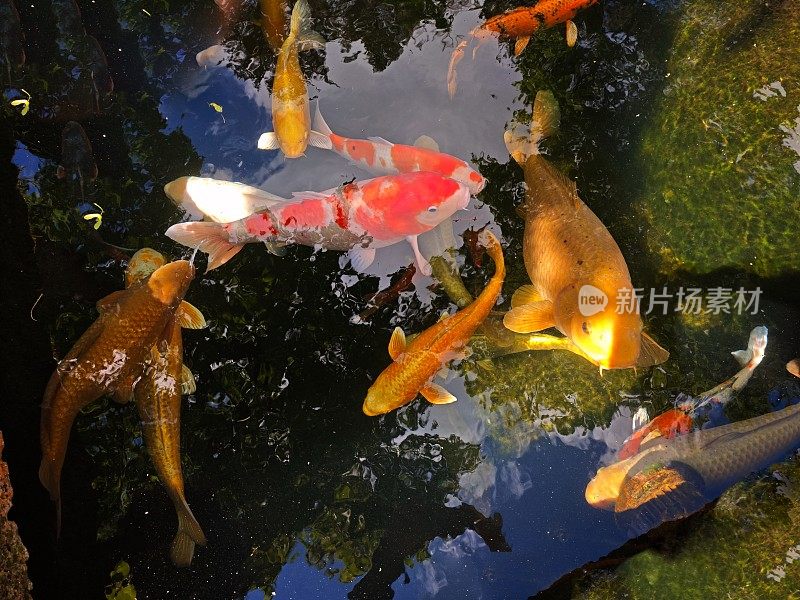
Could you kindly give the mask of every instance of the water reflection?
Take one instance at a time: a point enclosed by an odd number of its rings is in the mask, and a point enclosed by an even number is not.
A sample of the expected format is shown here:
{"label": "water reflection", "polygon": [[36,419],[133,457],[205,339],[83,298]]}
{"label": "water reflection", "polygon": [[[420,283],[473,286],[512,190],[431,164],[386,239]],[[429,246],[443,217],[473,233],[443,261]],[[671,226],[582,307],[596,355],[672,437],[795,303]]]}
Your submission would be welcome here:
{"label": "water reflection", "polygon": [[[364,297],[389,286],[394,273],[414,258],[402,246],[377,260],[369,277],[358,277],[331,254],[299,248],[280,258],[249,248],[241,261],[198,281],[188,297],[210,320],[209,330],[186,338],[186,361],[197,375],[198,391],[184,407],[184,470],[194,510],[210,539],[191,572],[175,572],[152,547],[151,538],[171,536],[174,516],[150,472],[136,420],[103,403],[81,416],[65,484],[65,533],[54,578],[62,594],[80,597],[98,590],[118,558],[129,560],[141,597],[227,597],[257,587],[286,596],[342,598],[360,593],[399,597],[514,597],[544,588],[564,573],[605,554],[628,539],[611,515],[586,507],[583,490],[598,466],[630,431],[630,415],[643,404],[656,414],[668,406],[678,390],[705,389],[729,375],[719,353],[754,325],[745,319],[664,317],[648,324],[676,353],[662,370],[605,374],[568,352],[527,353],[490,360],[479,352],[464,361],[444,384],[459,400],[448,407],[429,407],[419,402],[374,422],[360,416],[359,406],[372,379],[388,362],[385,348],[393,325],[417,331],[429,326],[450,303],[432,279],[415,272],[410,287],[357,327],[351,320],[366,308]],[[50,333],[56,353],[61,355],[93,319],[92,302],[120,285],[122,268],[88,241],[92,228],[75,208],[83,203],[76,183],[56,179],[64,122],[79,119],[93,148],[99,177],[85,186],[86,201],[103,206],[102,239],[130,249],[150,244],[174,258],[180,250],[160,234],[181,217],[161,191],[165,183],[184,175],[206,175],[253,184],[283,196],[297,190],[330,188],[363,173],[334,154],[311,148],[302,163],[255,150],[256,135],[271,129],[268,92],[275,56],[260,25],[260,10],[253,1],[225,15],[212,2],[186,1],[144,14],[141,3],[118,0],[108,4],[82,3],[77,24],[72,1],[20,6],[28,59],[13,81],[33,94],[30,114],[16,119],[17,163],[24,168],[31,231],[37,242],[44,296],[34,314]],[[640,131],[663,87],[665,50],[671,38],[669,3],[607,3],[587,14],[576,49],[567,49],[560,31],[546,32],[517,60],[503,44],[489,43],[460,74],[460,93],[450,102],[444,81],[453,43],[478,23],[478,11],[459,11],[443,3],[413,4],[314,3],[312,7],[318,28],[329,41],[324,55],[303,58],[312,99],[319,99],[332,129],[357,137],[377,135],[406,144],[428,134],[447,152],[475,162],[490,183],[455,225],[455,234],[487,224],[504,239],[510,290],[526,281],[521,255],[522,223],[513,210],[524,194],[520,173],[503,147],[502,132],[515,111],[531,104],[537,89],[552,88],[564,111],[564,132],[551,146],[552,159],[577,179],[582,197],[608,226],[641,285],[659,284],[633,200],[639,197],[638,174],[631,166]],[[753,411],[789,355],[797,310],[780,293],[783,281],[775,280],[766,309],[784,359],[753,382],[743,411]],[[461,256],[457,258],[470,294],[481,291],[486,277]],[[104,51],[115,91],[100,83],[103,63],[84,46],[90,34]],[[699,283],[728,286],[743,274],[715,270]],[[194,56],[214,44],[219,47],[201,68]],[[96,534],[102,538],[103,556],[89,555]],[[73,576],[88,571],[89,584]]]}

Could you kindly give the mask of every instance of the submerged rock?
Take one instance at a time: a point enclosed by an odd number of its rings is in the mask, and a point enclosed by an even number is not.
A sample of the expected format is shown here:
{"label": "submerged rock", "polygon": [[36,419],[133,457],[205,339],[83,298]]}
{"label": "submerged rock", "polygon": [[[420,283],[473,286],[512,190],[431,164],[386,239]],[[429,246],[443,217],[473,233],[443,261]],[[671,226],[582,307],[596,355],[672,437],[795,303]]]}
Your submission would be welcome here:
{"label": "submerged rock", "polygon": [[8,519],[13,493],[9,479],[8,467],[1,459],[4,444],[2,435],[0,432],[0,598],[7,600],[19,600],[31,598],[30,591],[32,586],[28,578],[26,563],[29,557],[28,552],[19,537],[16,524]]}
{"label": "submerged rock", "polygon": [[644,132],[640,161],[644,177],[640,206],[648,227],[647,242],[652,255],[660,256],[659,270],[666,275],[681,270],[705,274],[724,267],[743,269],[768,278],[797,268],[800,255],[794,223],[800,210],[800,68],[796,53],[800,42],[800,14],[795,3],[788,0],[724,2],[713,0],[686,1],[667,64],[666,83],[660,105]]}

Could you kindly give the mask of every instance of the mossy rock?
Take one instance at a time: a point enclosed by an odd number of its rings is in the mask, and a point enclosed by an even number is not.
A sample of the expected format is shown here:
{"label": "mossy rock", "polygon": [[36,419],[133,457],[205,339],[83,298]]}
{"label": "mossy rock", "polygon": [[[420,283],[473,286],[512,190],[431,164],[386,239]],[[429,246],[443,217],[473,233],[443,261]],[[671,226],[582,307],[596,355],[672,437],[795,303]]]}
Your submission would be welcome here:
{"label": "mossy rock", "polygon": [[800,16],[794,2],[694,0],[687,2],[668,61],[667,80],[660,105],[643,134],[640,165],[645,175],[640,208],[648,226],[647,240],[650,253],[661,258],[659,271],[668,274],[681,270],[703,274],[727,266],[769,277],[797,269],[800,252],[794,225],[800,212],[800,177],[797,148],[788,147],[792,129],[800,127],[800,64],[797,60],[797,49],[800,45]]}

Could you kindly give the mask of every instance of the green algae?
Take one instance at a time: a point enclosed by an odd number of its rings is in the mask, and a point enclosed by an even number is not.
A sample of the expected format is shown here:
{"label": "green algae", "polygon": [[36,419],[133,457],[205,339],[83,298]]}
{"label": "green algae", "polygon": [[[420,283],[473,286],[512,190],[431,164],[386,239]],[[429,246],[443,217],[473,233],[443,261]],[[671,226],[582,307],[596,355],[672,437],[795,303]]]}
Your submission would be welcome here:
{"label": "green algae", "polygon": [[800,17],[793,2],[765,3],[753,1],[722,3],[712,0],[695,0],[687,4],[667,63],[666,83],[660,105],[643,133],[640,162],[645,175],[639,208],[648,225],[647,246],[650,253],[660,258],[659,271],[669,274],[681,269],[704,274],[723,267],[734,267],[769,277],[795,268],[800,257],[795,228],[787,225],[796,221],[800,205],[800,174],[796,169],[797,153],[783,143],[794,126],[800,102],[800,68],[795,51],[800,43]]}

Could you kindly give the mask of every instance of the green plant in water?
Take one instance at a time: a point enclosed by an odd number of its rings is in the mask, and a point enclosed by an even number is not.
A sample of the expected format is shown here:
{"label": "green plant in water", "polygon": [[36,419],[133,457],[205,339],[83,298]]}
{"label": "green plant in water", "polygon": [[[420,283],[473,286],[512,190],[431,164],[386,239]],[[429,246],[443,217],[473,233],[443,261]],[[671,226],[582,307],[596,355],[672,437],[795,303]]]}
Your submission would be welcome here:
{"label": "green plant in water", "polygon": [[110,573],[111,583],[106,586],[105,595],[107,600],[136,600],[137,597],[136,590],[130,580],[130,567],[128,563],[124,561],[120,561],[116,566],[114,570]]}

